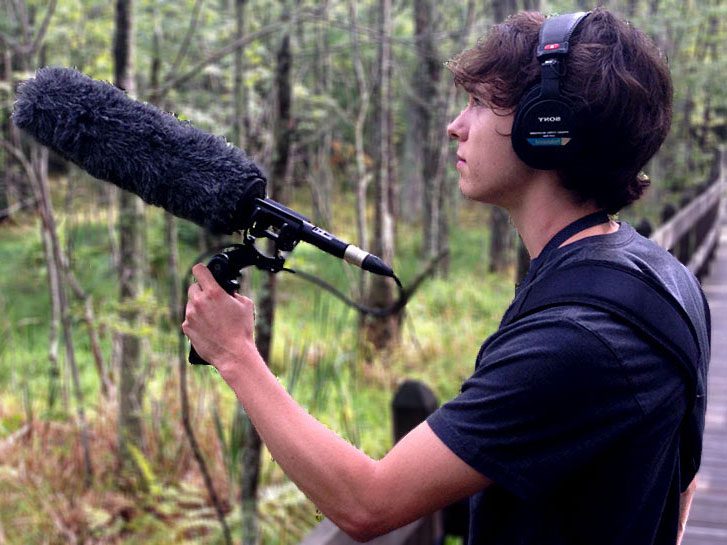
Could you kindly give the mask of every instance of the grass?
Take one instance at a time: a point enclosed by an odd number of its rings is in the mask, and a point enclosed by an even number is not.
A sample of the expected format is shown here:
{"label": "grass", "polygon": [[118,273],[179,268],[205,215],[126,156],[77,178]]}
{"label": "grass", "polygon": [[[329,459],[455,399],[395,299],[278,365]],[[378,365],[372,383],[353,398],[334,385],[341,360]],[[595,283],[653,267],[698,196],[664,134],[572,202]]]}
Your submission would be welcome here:
{"label": "grass", "polygon": [[[72,535],[96,543],[168,543],[171,534],[178,543],[221,543],[221,538],[180,424],[176,360],[176,333],[156,324],[163,323],[168,295],[161,212],[148,208],[146,223],[151,282],[138,302],[149,324],[141,330],[149,372],[144,406],[145,444],[140,461],[153,488],[121,490],[116,479],[116,403],[102,399],[79,303],[73,304],[74,339],[91,428],[95,483],[90,492],[80,489],[82,468],[67,370],[61,349],[62,402],[51,412],[47,406],[49,386],[48,362],[49,304],[47,282],[38,222],[31,215],[19,219],[15,225],[0,225],[0,524],[7,543],[67,543]],[[400,345],[365,362],[358,348],[356,313],[326,293],[291,275],[279,275],[279,300],[270,365],[295,398],[313,415],[373,457],[383,456],[392,445],[390,402],[398,384],[409,377],[427,382],[441,401],[453,397],[472,369],[480,343],[494,330],[513,293],[512,281],[486,273],[487,241],[482,228],[487,213],[463,204],[452,237],[450,277],[428,279],[407,306]],[[239,533],[240,513],[236,503],[240,428],[235,397],[211,368],[190,368],[190,394],[194,423],[217,487],[226,502],[230,526]],[[109,360],[113,332],[119,328],[116,282],[109,256],[108,232],[102,208],[85,206],[83,199],[72,213],[59,214],[63,244],[73,249],[73,270],[94,301],[104,356]],[[294,543],[318,520],[313,506],[291,485],[268,454],[263,455],[261,523],[265,544]],[[319,276],[346,292],[355,292],[358,271],[308,246],[300,244],[287,264]],[[417,257],[417,226],[401,226],[394,266],[406,285],[422,267]],[[197,253],[197,228],[180,221],[180,267],[185,273]],[[351,213],[352,205],[336,206],[339,216]],[[337,217],[334,224],[353,225],[349,218]],[[253,286],[260,283],[260,273],[252,273]],[[344,229],[340,236],[355,238]]]}

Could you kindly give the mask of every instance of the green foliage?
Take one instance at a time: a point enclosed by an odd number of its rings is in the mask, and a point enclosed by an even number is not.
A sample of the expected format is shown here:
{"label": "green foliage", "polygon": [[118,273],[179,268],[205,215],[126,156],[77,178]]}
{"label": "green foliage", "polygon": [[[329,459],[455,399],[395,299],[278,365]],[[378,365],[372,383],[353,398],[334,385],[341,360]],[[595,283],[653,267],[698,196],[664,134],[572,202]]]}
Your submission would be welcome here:
{"label": "green foliage", "polygon": [[[405,377],[421,378],[432,384],[442,399],[455,394],[459,385],[453,377],[464,377],[470,368],[479,343],[496,325],[495,318],[509,300],[512,288],[497,277],[486,276],[480,255],[486,241],[470,228],[481,220],[466,207],[461,213],[465,229],[454,232],[452,274],[449,280],[436,279],[425,283],[408,307],[403,346],[368,364],[361,360],[357,348],[357,315],[329,295],[293,276],[280,276],[280,304],[271,366],[296,398],[317,418],[371,455],[381,457],[391,446],[389,403],[397,381]],[[146,534],[150,543],[160,542],[172,523],[180,540],[203,535],[212,542],[219,533],[209,510],[185,510],[172,516],[159,513],[185,500],[159,499],[166,494],[172,495],[177,485],[167,480],[184,441],[178,430],[178,414],[162,400],[175,393],[166,362],[174,358],[175,335],[160,328],[167,297],[160,273],[157,290],[148,289],[135,304],[144,309],[147,325],[140,333],[148,344],[147,358],[150,363],[148,393],[152,401],[153,435],[157,454],[131,452],[150,490],[141,505],[154,505],[154,513],[138,512],[130,524],[123,525],[95,506],[84,511],[88,528],[97,536],[113,536],[122,531],[129,533],[128,544]],[[29,384],[31,405],[42,405],[47,387],[48,298],[37,224],[19,229],[3,229],[0,265],[0,304],[12,307],[0,320],[13,349],[0,355],[0,391],[22,392],[22,383]],[[105,239],[109,234],[102,223],[75,221],[74,270],[96,303],[97,317],[102,328],[104,359],[111,356],[111,332],[125,327],[118,322],[118,309]],[[208,404],[210,390],[220,396],[220,408],[238,407],[233,395],[208,370],[193,370],[189,377],[199,394],[192,401],[204,417],[199,423],[215,436],[230,483],[238,483],[240,458],[246,427],[226,409],[214,417],[217,403]],[[314,509],[299,493],[283,492],[270,498],[264,523],[266,543],[288,543],[316,523]],[[357,274],[347,265],[301,244],[290,261],[292,267],[319,274],[338,287],[353,292]],[[101,402],[85,329],[79,321],[80,306],[74,304],[75,335],[83,388],[92,407]],[[402,237],[399,264],[405,281],[416,273],[417,238]],[[18,429],[24,421],[21,398],[13,405],[4,400],[0,411],[15,407],[14,412],[1,418],[0,438]],[[266,457],[263,486],[272,486],[284,482],[279,468]],[[152,216],[148,222],[149,238],[161,252],[162,223]],[[193,247],[182,244],[180,272],[188,267],[196,251],[197,237],[190,236]],[[288,541],[272,537],[280,524],[285,524]],[[0,504],[0,518],[8,514]],[[233,528],[236,514],[229,514]],[[473,283],[472,274],[482,276]]]}
{"label": "green foliage", "polygon": [[[133,449],[131,454],[143,475],[149,492],[131,491],[137,508],[124,507],[128,520],[92,494],[117,494],[110,468],[103,472],[90,496],[77,499],[72,462],[62,456],[74,451],[72,431],[64,431],[65,442],[47,452],[62,483],[52,482],[53,473],[29,481],[17,468],[0,459],[0,518],[10,543],[69,541],[54,522],[62,521],[79,534],[102,542],[145,543],[222,543],[221,533],[197,476],[179,422],[176,375],[177,325],[167,321],[170,277],[162,211],[146,209],[147,288],[131,305],[143,313],[142,325],[132,330],[122,321],[108,229],[109,212],[98,183],[72,169],[68,180],[52,180],[62,246],[68,252],[74,274],[91,297],[104,361],[110,365],[114,332],[132,332],[144,339],[148,400],[142,409],[149,426],[149,452]],[[406,308],[401,346],[366,362],[359,350],[358,315],[337,300],[293,275],[279,275],[279,301],[270,366],[293,396],[316,417],[373,457],[382,456],[391,446],[389,402],[399,380],[416,377],[432,385],[441,401],[454,396],[470,372],[480,344],[495,328],[514,291],[511,280],[487,273],[487,214],[468,203],[454,202],[449,277],[428,279]],[[662,2],[610,2],[609,7],[624,14],[635,5],[631,20],[655,39],[668,58],[675,85],[673,131],[660,154],[646,169],[656,185],[650,199],[623,214],[626,219],[657,218],[664,202],[678,203],[686,189],[704,180],[713,149],[725,133],[727,98],[722,79],[727,61],[721,51],[727,32],[727,4],[714,0]],[[310,156],[325,130],[332,133],[334,149],[329,151],[335,177],[332,230],[344,238],[355,241],[353,123],[361,100],[354,72],[347,2],[330,2],[327,22],[314,16],[292,24],[295,150],[289,194],[295,208],[307,214],[312,208],[308,180],[319,181]],[[14,223],[0,225],[0,439],[22,429],[30,413],[45,424],[69,423],[72,404],[66,401],[51,414],[44,413],[48,389],[50,305],[39,223],[35,216],[17,216]],[[173,67],[191,23],[195,0],[140,0],[135,3],[137,96],[149,98],[155,41],[158,36],[161,81],[193,71],[189,79],[166,94],[161,106],[203,129],[233,139],[233,54],[195,69],[205,59],[232,41],[235,31],[234,1],[204,2],[186,55]],[[211,369],[190,370],[193,419],[216,479],[231,502],[227,518],[239,540],[241,513],[235,505],[244,441],[250,425],[235,399]],[[60,1],[45,40],[45,64],[74,66],[95,78],[113,79],[114,3],[100,0]],[[262,166],[271,164],[276,54],[283,25],[243,47],[243,82],[249,129],[247,150]],[[314,507],[285,478],[270,456],[264,456],[261,521],[265,544],[294,543],[317,522]],[[417,69],[412,2],[398,2],[394,10],[393,70],[394,146],[403,158],[411,109],[417,98],[410,82]],[[81,381],[95,438],[115,434],[108,418],[114,402],[101,398],[81,302],[72,297],[71,315]],[[355,269],[302,243],[287,262],[291,267],[317,275],[356,299],[359,274]],[[368,86],[376,88],[379,36],[375,32],[378,4],[358,1],[358,26],[355,30]],[[421,271],[419,222],[400,220],[394,267],[407,285]],[[436,32],[439,61],[457,53],[466,3],[437,8]],[[255,32],[279,21],[283,10],[317,10],[318,3],[247,1],[246,32]],[[194,224],[179,220],[179,275],[185,275],[200,251],[200,231]],[[12,97],[12,84],[0,81],[0,127],[6,123]],[[367,169],[374,170],[373,150],[378,143],[372,122],[365,128]],[[492,21],[490,5],[479,3],[474,33],[482,34]],[[101,443],[95,461],[112,468],[114,439]],[[576,10],[582,2],[560,0],[542,3],[545,12]],[[33,25],[43,18],[48,2],[28,0]],[[0,32],[13,37],[21,36],[17,22],[0,16]],[[68,398],[67,361],[60,350],[61,397]],[[322,67],[319,33],[323,36],[330,58]],[[15,520],[28,521],[19,532],[7,530]],[[59,497],[60,508],[49,507],[46,497]],[[261,274],[250,272],[254,295]],[[400,159],[399,177],[411,166]],[[34,450],[36,463],[43,462],[44,451]],[[321,85],[324,67],[331,84]],[[0,165],[6,166],[6,153],[0,149]],[[16,79],[29,75],[17,67]],[[445,70],[441,87],[450,84]],[[449,191],[457,191],[450,174]]]}
{"label": "green foliage", "polygon": [[114,4],[101,0],[85,0],[81,2],[58,1],[52,24],[49,29],[46,40],[48,56],[47,64],[69,66],[74,67],[95,78],[111,81],[113,77],[112,54],[112,46],[114,15]]}

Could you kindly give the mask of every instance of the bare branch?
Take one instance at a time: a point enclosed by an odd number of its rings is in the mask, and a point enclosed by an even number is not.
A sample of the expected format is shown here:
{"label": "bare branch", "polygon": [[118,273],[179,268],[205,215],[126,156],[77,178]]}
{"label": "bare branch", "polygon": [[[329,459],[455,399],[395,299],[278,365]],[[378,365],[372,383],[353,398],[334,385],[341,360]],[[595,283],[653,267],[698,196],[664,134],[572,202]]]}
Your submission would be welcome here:
{"label": "bare branch", "polygon": [[92,299],[90,295],[85,291],[71,269],[68,258],[63,251],[59,249],[62,263],[63,272],[68,283],[75,295],[84,305],[84,319],[89,337],[89,341],[100,383],[103,396],[108,399],[111,389],[111,378],[104,361],[100,346],[100,342],[96,326],[96,322]]}
{"label": "bare branch", "polygon": [[219,520],[222,526],[225,543],[231,545],[232,541],[230,531],[225,519],[221,501],[216,491],[204,456],[195,435],[190,416],[189,398],[187,388],[187,377],[186,338],[180,329],[178,337],[178,361],[181,414],[184,431],[195,459],[203,478],[204,483]]}
{"label": "bare branch", "polygon": [[195,33],[199,22],[199,16],[205,0],[196,0],[190,20],[190,25],[171,67],[167,73],[166,80],[171,79],[185,57],[188,51],[191,40]]}
{"label": "bare branch", "polygon": [[51,0],[46,12],[45,16],[27,53],[31,55],[38,50],[42,42],[49,27],[50,21],[55,11],[57,4],[57,0]]}
{"label": "bare branch", "polygon": [[19,6],[15,1],[11,2],[17,19],[21,22],[23,37],[22,41],[13,38],[4,32],[0,32],[0,42],[19,55],[31,56],[38,50],[45,36],[49,27],[51,18],[55,11],[57,4],[57,0],[50,0],[50,2],[43,20],[35,36],[31,41],[30,32],[24,5]]}
{"label": "bare branch", "polygon": [[[358,35],[369,37],[369,43],[378,44],[382,37],[380,30],[359,24],[355,24],[350,20],[350,11],[348,20],[331,17],[323,21],[330,27],[337,28],[354,32]],[[398,45],[405,46],[407,50],[413,51],[417,51],[420,47],[412,37],[390,36],[391,45]],[[439,41],[456,37],[460,35],[460,31],[454,34],[450,31],[441,31],[433,33],[433,40]],[[309,17],[313,20],[321,19],[321,16],[314,13]],[[438,56],[434,60],[441,60]]]}
{"label": "bare branch", "polygon": [[5,139],[0,139],[0,146],[7,150],[10,154],[14,156],[21,165],[32,183],[35,184],[37,179],[33,168],[25,154],[21,150]]}
{"label": "bare branch", "polygon": [[424,268],[404,291],[403,295],[399,301],[394,306],[391,313],[400,311],[405,306],[422,284],[428,277],[432,276],[440,262],[449,255],[449,249],[443,249],[439,254],[430,259],[430,260]]}
{"label": "bare branch", "polygon": [[27,45],[30,41],[29,30],[29,24],[26,6],[24,0],[10,0],[10,5],[13,9],[16,19],[20,25],[23,37],[23,43]]}
{"label": "bare branch", "polygon": [[16,40],[12,38],[3,32],[0,32],[0,42],[4,44],[11,49],[17,52],[21,49],[21,44]]}
{"label": "bare branch", "polygon": [[[171,89],[178,85],[183,84],[201,73],[204,68],[256,40],[264,37],[275,32],[289,23],[276,22],[265,26],[258,30],[232,42],[212,53],[204,59],[193,66],[190,70],[179,76],[168,79],[157,89],[153,89],[149,92],[159,97],[159,99],[164,98]],[[296,20],[308,20],[313,18],[313,13],[307,12],[293,18]]]}

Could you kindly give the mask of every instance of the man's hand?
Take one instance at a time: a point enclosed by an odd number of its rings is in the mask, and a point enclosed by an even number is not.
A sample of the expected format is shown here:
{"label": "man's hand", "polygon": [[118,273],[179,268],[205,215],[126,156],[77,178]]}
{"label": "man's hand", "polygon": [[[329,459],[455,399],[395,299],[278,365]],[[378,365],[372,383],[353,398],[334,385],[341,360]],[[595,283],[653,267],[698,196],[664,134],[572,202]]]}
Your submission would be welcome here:
{"label": "man's hand", "polygon": [[236,293],[232,296],[226,293],[215,280],[208,268],[202,264],[196,264],[192,270],[197,282],[189,287],[185,321],[182,325],[182,329],[202,358],[214,365],[226,380],[234,368],[245,356],[256,352],[254,341],[254,305],[251,300]]}

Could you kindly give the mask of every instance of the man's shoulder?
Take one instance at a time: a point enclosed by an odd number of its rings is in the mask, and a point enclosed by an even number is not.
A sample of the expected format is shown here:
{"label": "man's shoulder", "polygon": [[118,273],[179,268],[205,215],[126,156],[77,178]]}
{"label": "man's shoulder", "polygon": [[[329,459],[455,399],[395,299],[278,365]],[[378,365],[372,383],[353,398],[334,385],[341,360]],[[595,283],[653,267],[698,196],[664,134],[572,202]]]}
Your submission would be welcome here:
{"label": "man's shoulder", "polygon": [[548,358],[563,360],[568,359],[580,360],[601,350],[614,351],[613,345],[603,333],[605,324],[613,322],[613,317],[604,310],[577,303],[571,303],[548,307],[534,312],[500,328],[497,332],[485,341],[479,355],[479,360],[486,356],[490,359],[506,357],[512,353],[522,357],[534,351],[541,360]]}
{"label": "man's shoulder", "polygon": [[666,297],[678,303],[685,310],[701,337],[709,328],[709,310],[699,281],[690,270],[670,253],[652,241],[638,234],[627,223],[621,226],[630,236],[623,238],[625,242],[618,245],[600,244],[596,243],[578,248],[563,255],[548,272],[557,278],[559,272],[572,266],[595,267],[612,265],[630,273],[653,286]]}
{"label": "man's shoulder", "polygon": [[614,240],[604,237],[593,237],[585,244],[568,249],[552,263],[551,272],[578,264],[598,266],[598,262],[614,264],[629,270],[663,286],[666,290],[678,292],[685,289],[700,292],[699,283],[690,270],[668,251],[649,239],[639,234],[629,224],[622,222],[620,229],[620,236]]}

